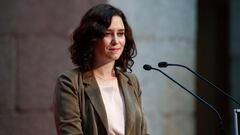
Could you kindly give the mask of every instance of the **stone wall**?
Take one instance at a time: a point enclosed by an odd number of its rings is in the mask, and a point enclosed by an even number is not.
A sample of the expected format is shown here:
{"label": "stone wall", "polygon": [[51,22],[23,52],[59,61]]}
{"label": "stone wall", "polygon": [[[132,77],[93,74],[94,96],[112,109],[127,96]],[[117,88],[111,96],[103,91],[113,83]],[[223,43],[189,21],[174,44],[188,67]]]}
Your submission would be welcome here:
{"label": "stone wall", "polygon": [[68,68],[73,67],[71,63],[67,49],[70,43],[70,35],[72,30],[78,25],[82,15],[91,6],[104,1],[92,0],[91,1],[85,0],[73,0],[69,1],[63,0],[39,0],[0,0],[0,77],[0,107],[0,135],[56,135],[52,110],[52,99],[55,82],[57,75]]}

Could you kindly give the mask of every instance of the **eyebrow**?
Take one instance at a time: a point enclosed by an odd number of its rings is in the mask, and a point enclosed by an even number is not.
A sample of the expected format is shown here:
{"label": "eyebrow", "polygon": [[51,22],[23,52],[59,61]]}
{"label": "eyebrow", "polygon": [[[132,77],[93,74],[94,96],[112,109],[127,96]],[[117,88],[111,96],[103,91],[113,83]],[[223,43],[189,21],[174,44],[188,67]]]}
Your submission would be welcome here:
{"label": "eyebrow", "polygon": [[[125,29],[120,29],[117,31],[125,31]],[[109,29],[106,30],[109,31],[113,31],[115,30]]]}

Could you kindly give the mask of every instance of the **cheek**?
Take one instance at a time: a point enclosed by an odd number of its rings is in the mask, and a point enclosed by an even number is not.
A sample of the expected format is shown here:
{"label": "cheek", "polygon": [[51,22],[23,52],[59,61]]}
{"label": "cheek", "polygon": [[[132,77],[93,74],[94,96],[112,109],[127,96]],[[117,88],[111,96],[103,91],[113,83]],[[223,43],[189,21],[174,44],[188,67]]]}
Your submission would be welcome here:
{"label": "cheek", "polygon": [[121,45],[125,46],[126,41],[125,37],[120,40]]}
{"label": "cheek", "polygon": [[105,38],[102,40],[102,47],[106,48],[107,47],[111,44],[111,39]]}

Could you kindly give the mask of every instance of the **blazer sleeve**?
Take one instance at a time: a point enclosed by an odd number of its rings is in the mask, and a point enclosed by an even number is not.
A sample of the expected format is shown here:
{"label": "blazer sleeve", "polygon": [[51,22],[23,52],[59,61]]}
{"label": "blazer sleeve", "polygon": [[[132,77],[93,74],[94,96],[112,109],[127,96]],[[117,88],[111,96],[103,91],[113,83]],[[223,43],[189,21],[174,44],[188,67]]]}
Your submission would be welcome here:
{"label": "blazer sleeve", "polygon": [[135,88],[136,95],[140,106],[142,111],[142,120],[141,129],[142,135],[150,135],[148,132],[147,127],[147,123],[145,118],[143,109],[142,104],[142,93],[139,82],[135,74],[131,74],[130,76],[132,77],[129,77],[133,79],[132,81]]}
{"label": "blazer sleeve", "polygon": [[79,99],[77,92],[76,87],[74,87],[74,83],[76,83],[76,77],[74,80],[74,76],[63,74],[58,77],[55,89],[55,93],[54,104],[55,109],[54,110],[56,127],[57,129],[58,135],[84,135],[81,124],[81,120],[79,106]]}

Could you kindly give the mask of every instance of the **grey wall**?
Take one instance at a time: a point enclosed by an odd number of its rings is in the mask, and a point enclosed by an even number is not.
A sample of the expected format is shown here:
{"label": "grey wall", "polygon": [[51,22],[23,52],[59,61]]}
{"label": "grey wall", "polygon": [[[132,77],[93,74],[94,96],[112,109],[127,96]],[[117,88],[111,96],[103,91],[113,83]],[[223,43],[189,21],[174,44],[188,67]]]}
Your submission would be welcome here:
{"label": "grey wall", "polygon": [[[144,110],[146,115],[150,133],[153,135],[195,135],[195,99],[162,75],[154,71],[149,72],[142,69],[142,65],[146,63],[156,67],[158,62],[163,61],[167,61],[173,63],[178,63],[183,64],[195,69],[196,45],[195,46],[196,30],[196,0],[184,0],[180,1],[176,0],[154,0],[150,1],[128,0],[119,1],[109,0],[110,3],[122,9],[125,13],[133,29],[138,49],[138,55],[135,60],[134,71],[137,75],[140,81],[140,84],[142,88]],[[191,75],[184,70],[173,68],[163,69],[167,73],[176,79],[185,86],[190,89],[195,89],[195,81]]]}

